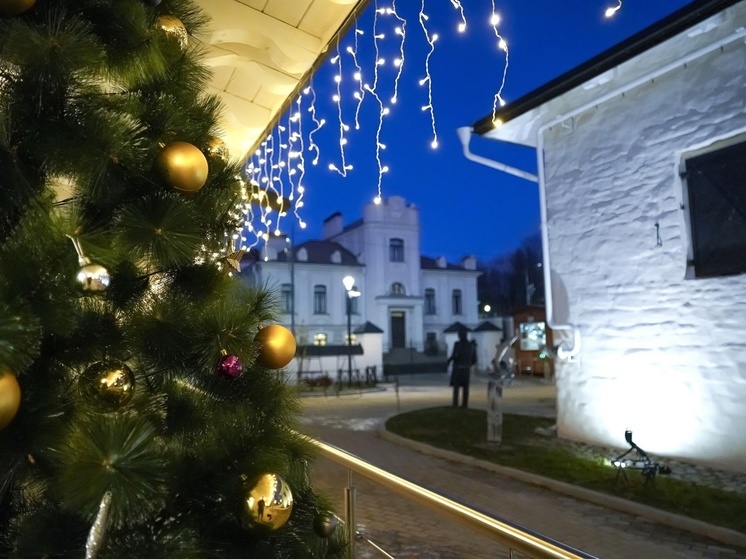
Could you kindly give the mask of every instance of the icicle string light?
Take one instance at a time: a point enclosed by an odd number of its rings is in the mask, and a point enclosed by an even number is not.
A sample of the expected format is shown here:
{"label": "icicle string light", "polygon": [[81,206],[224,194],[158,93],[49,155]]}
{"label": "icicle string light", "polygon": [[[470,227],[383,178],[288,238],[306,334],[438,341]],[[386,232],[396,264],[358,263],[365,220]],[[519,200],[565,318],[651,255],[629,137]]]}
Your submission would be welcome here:
{"label": "icicle string light", "polygon": [[329,169],[335,171],[343,177],[347,177],[348,172],[354,167],[346,162],[346,158],[345,147],[347,143],[346,132],[350,127],[344,122],[343,117],[341,98],[341,85],[343,72],[342,57],[340,56],[339,43],[337,43],[336,54],[331,60],[332,63],[337,65],[337,74],[333,77],[336,84],[336,92],[331,99],[336,102],[339,126],[339,140],[341,167],[338,167],[334,164],[329,164]]}
{"label": "icicle string light", "polygon": [[380,204],[382,199],[382,184],[383,174],[389,171],[388,166],[383,165],[380,153],[387,147],[380,140],[383,123],[383,118],[389,113],[389,109],[384,106],[381,98],[378,93],[371,89],[367,91],[377,100],[379,107],[379,120],[376,135],[376,142],[375,157],[378,167],[377,194],[374,200],[374,204]]}
{"label": "icicle string light", "polygon": [[303,199],[305,191],[304,181],[305,175],[305,148],[302,121],[302,105],[303,97],[299,95],[296,101],[297,107],[297,111],[293,118],[297,120],[298,128],[295,137],[294,145],[297,141],[298,146],[292,157],[298,160],[296,167],[299,173],[296,191],[298,196],[293,201],[293,212],[295,217],[301,228],[305,228],[306,226],[299,213],[304,204]]}
{"label": "icicle string light", "polygon": [[315,153],[312,163],[314,166],[318,164],[320,156],[320,149],[312,137],[326,124],[326,119],[317,119],[316,100],[316,94],[313,86],[313,82],[311,79],[311,85],[304,90],[305,95],[311,94],[311,102],[308,110],[315,125],[315,128],[309,132],[308,136],[309,144],[308,150]]}
{"label": "icicle string light", "polygon": [[607,8],[605,12],[605,17],[609,18],[614,16],[618,10],[622,8],[622,0],[617,0],[618,4],[616,6]]}
{"label": "icicle string light", "polygon": [[[371,31],[369,18],[364,30],[355,22],[350,45],[344,47],[344,55],[353,59],[345,65],[341,55],[342,45],[339,39],[330,61],[336,71],[331,71],[334,84],[332,99],[336,107],[338,124],[339,159],[327,166],[344,178],[353,167],[348,160],[350,129],[344,118],[351,119],[347,96],[355,98],[354,123],[356,131],[361,128],[362,107],[367,94],[373,98],[378,107],[378,123],[375,134],[375,158],[378,168],[377,192],[373,202],[381,203],[383,176],[389,169],[382,155],[386,148],[382,135],[384,120],[390,111],[389,106],[398,102],[406,52],[408,18],[399,14],[396,0],[374,0]],[[280,232],[280,222],[286,215],[288,207],[273,215],[276,205],[268,203],[272,196],[282,199],[287,186],[294,217],[303,228],[307,225],[300,219],[305,192],[306,162],[317,165],[321,159],[321,147],[315,142],[316,135],[326,123],[317,106],[317,95],[312,79],[291,107],[285,126],[278,125],[252,156],[246,168],[247,185],[243,184],[241,196],[250,198],[237,207],[249,236],[254,235],[258,241]],[[437,149],[439,142],[433,96],[434,89],[431,71],[431,59],[435,51],[438,34],[433,32],[426,0],[420,0],[418,21],[429,47],[424,60],[424,76],[419,81],[420,86],[427,86],[427,103],[420,108],[430,116],[432,135],[430,146]],[[494,97],[493,112],[506,103],[502,97],[509,65],[508,44],[497,29],[501,19],[496,11],[496,0],[491,0],[492,13],[490,23],[497,41],[498,52],[505,52],[505,62],[499,87]],[[467,17],[461,0],[448,0],[459,16],[457,27],[459,34],[467,31]],[[374,57],[373,67],[369,69],[370,64],[361,62],[363,53],[369,52],[363,39],[370,35]],[[390,61],[394,64],[393,83],[382,84],[390,76],[382,70]],[[396,35],[391,45],[385,44],[386,34]],[[393,16],[384,30],[383,16]],[[616,0],[618,5],[613,12],[621,8],[622,0]],[[303,120],[310,117],[310,122],[304,127]],[[353,85],[343,84],[348,79]]]}
{"label": "icicle string light", "polygon": [[505,40],[501,35],[498,28],[501,20],[499,15],[496,10],[495,0],[491,0],[492,4],[492,13],[490,19],[490,24],[492,27],[497,43],[497,48],[505,53],[505,62],[503,70],[501,83],[499,88],[494,97],[493,104],[493,121],[496,121],[496,115],[498,108],[505,105],[505,101],[502,96],[502,93],[505,86],[508,68],[509,66],[509,50],[507,42]]}
{"label": "icicle string light", "polygon": [[360,111],[365,95],[365,89],[363,86],[363,81],[362,68],[358,60],[357,55],[359,48],[359,36],[364,34],[363,30],[358,29],[357,22],[355,23],[354,38],[354,47],[350,46],[347,47],[347,52],[351,55],[355,67],[355,71],[352,78],[357,82],[358,88],[353,97],[357,100],[357,103],[355,113],[355,129],[360,130],[359,115]]}
{"label": "icicle string light", "polygon": [[421,0],[421,6],[418,18],[426,39],[430,47],[425,59],[425,77],[419,81],[420,85],[427,85],[428,95],[428,104],[422,107],[422,111],[428,111],[430,116],[433,138],[431,142],[431,147],[438,148],[438,140],[433,103],[432,86],[432,77],[430,71],[430,59],[435,49],[435,43],[438,39],[438,35],[434,33],[431,35],[426,24],[429,19],[425,12],[425,0]]}
{"label": "icicle string light", "polygon": [[399,58],[394,60],[394,64],[398,68],[394,83],[394,91],[391,100],[391,104],[396,104],[398,99],[399,82],[404,68],[405,56],[406,26],[406,19],[401,17],[398,13],[396,7],[396,0],[392,0],[392,7],[387,10],[387,13],[394,16],[400,24],[395,29],[395,33],[400,36],[399,51]]}
{"label": "icicle string light", "polygon": [[461,0],[450,0],[452,5],[456,9],[460,11],[461,22],[458,26],[458,31],[461,33],[465,32],[467,27],[467,21],[465,16],[464,9],[460,1]]}

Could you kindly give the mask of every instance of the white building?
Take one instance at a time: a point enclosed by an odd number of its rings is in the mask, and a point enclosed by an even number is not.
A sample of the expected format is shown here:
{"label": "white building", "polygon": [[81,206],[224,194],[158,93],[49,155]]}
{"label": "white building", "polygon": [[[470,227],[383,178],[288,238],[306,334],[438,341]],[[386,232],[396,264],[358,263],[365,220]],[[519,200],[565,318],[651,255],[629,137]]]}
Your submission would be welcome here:
{"label": "white building", "polygon": [[[401,348],[410,348],[423,353],[427,344],[436,344],[445,351],[444,331],[452,322],[459,321],[471,327],[477,326],[478,314],[476,259],[472,256],[464,258],[458,265],[449,263],[443,257],[432,259],[421,255],[419,210],[397,195],[365,207],[362,218],[345,226],[341,214],[335,213],[324,222],[322,239],[303,243],[293,248],[285,237],[272,237],[256,267],[257,279],[278,290],[285,326],[294,326],[299,344],[345,345],[347,333],[346,292],[342,279],[351,274],[360,297],[352,299],[351,323],[353,332],[369,323],[381,329],[381,349],[384,353]],[[295,312],[292,316],[293,285],[295,293]],[[380,355],[371,364],[383,363]],[[353,344],[360,341],[356,335]],[[363,360],[366,364],[372,356]]]}
{"label": "white building", "polygon": [[[700,0],[505,108],[475,124],[472,131],[497,140],[522,144],[536,149],[542,217],[548,321],[559,341],[557,368],[558,432],[561,437],[623,447],[625,429],[633,430],[635,442],[650,452],[746,471],[746,209],[746,2],[737,0]],[[468,158],[468,133],[461,133]]]}

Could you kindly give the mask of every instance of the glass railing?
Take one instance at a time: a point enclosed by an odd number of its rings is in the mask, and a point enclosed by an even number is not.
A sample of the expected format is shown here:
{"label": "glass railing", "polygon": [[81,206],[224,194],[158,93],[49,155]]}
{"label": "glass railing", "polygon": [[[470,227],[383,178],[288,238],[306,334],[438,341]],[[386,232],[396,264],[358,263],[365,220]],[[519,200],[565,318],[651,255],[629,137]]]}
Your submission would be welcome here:
{"label": "glass railing", "polygon": [[[347,485],[344,489],[344,526],[351,549],[351,556],[355,558],[355,546],[362,540],[375,549],[384,557],[393,557],[380,542],[375,543],[359,532],[355,519],[357,499],[353,473],[362,476],[426,507],[450,518],[489,538],[508,552],[508,557],[512,559],[516,554],[533,559],[596,559],[594,556],[506,520],[483,513],[467,505],[399,477],[339,448],[314,439],[309,438],[319,451],[320,455],[347,469]],[[495,557],[496,553],[487,552],[484,557]]]}

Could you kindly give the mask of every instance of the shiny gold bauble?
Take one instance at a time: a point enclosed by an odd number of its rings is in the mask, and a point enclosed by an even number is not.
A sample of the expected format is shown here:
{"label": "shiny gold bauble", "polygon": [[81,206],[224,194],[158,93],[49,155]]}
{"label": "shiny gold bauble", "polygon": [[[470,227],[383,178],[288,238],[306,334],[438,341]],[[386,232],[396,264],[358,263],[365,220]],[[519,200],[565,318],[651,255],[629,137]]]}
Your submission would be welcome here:
{"label": "shiny gold bauble", "polygon": [[269,368],[278,369],[285,367],[294,358],[296,351],[296,341],[291,331],[280,325],[270,325],[260,329],[255,338],[255,342],[259,345],[258,361],[263,365]]}
{"label": "shiny gold bauble", "polygon": [[21,392],[20,387],[14,375],[7,373],[0,373],[0,403],[0,431],[8,426],[15,416],[20,406],[21,398]]}
{"label": "shiny gold bauble", "polygon": [[254,526],[262,526],[274,530],[281,528],[287,521],[292,513],[293,503],[293,495],[288,485],[280,476],[270,473],[265,473],[260,476],[250,483],[244,501],[244,512],[249,523]]}
{"label": "shiny gold bauble", "polygon": [[95,363],[87,368],[79,378],[79,389],[83,397],[96,405],[109,411],[115,411],[127,404],[133,398],[135,386],[135,376],[129,367],[123,363],[115,360],[106,360]]}
{"label": "shiny gold bauble", "polygon": [[207,179],[209,169],[207,160],[202,152],[195,146],[186,142],[179,141],[168,145],[162,149],[157,158],[157,165],[169,184],[175,189],[186,192],[195,192],[202,188]]}
{"label": "shiny gold bauble", "polygon": [[182,50],[186,49],[189,40],[188,33],[183,23],[177,17],[170,15],[161,15],[156,20],[155,24],[156,28],[164,32],[166,36],[177,41]]}
{"label": "shiny gold bauble", "polygon": [[0,0],[0,15],[18,15],[28,10],[34,6],[37,0]]}
{"label": "shiny gold bauble", "polygon": [[108,270],[104,267],[98,264],[93,263],[87,259],[83,259],[80,267],[76,276],[76,281],[84,291],[97,292],[103,291],[110,285],[110,276]]}
{"label": "shiny gold bauble", "polygon": [[213,137],[209,142],[206,150],[207,154],[214,158],[219,159],[225,162],[229,160],[230,156],[229,151],[225,143],[221,138],[217,137]]}
{"label": "shiny gold bauble", "polygon": [[330,538],[335,532],[338,525],[338,519],[331,512],[322,512],[324,513],[319,513],[314,517],[313,524],[314,531],[320,538]]}

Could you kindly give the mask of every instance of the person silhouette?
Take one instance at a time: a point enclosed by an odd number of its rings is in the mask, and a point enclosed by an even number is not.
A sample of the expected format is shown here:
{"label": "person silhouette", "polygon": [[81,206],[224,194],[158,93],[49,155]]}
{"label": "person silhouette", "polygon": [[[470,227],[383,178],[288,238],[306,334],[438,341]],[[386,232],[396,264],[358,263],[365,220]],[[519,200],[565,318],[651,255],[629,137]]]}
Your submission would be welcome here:
{"label": "person silhouette", "polygon": [[451,376],[450,384],[453,388],[453,407],[457,407],[459,398],[459,388],[462,388],[462,402],[461,407],[465,409],[468,405],[470,374],[470,370],[475,361],[475,346],[467,338],[467,333],[465,329],[461,329],[458,333],[459,338],[454,344],[452,352],[447,362],[447,366],[453,362],[453,370]]}
{"label": "person silhouette", "polygon": [[263,520],[265,505],[264,499],[263,498],[258,501],[257,506],[258,515],[260,520]]}

